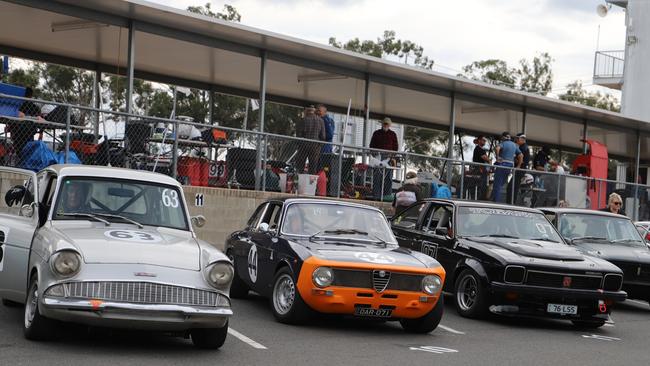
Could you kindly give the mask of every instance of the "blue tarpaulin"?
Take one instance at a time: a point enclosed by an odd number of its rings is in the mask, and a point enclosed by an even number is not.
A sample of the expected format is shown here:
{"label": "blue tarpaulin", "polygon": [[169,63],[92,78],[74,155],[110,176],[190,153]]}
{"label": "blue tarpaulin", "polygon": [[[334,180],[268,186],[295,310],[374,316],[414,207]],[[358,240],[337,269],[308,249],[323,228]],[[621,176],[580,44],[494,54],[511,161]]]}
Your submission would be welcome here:
{"label": "blue tarpaulin", "polygon": [[[53,164],[61,164],[65,163],[65,152],[53,153],[45,143],[41,141],[29,141],[22,150],[19,166],[21,168],[37,172]],[[74,151],[69,151],[68,158],[68,164],[81,164],[80,160]]]}

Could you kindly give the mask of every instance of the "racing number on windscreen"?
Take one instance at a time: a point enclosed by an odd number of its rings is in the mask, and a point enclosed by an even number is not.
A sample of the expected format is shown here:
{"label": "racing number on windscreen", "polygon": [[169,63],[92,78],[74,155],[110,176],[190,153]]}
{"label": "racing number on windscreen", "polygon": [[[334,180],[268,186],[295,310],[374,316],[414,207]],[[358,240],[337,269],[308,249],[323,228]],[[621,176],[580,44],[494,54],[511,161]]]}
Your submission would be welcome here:
{"label": "racing number on windscreen", "polygon": [[170,207],[177,208],[179,205],[178,193],[174,190],[168,189],[164,189],[162,192],[162,197],[161,197],[163,205],[167,207]]}

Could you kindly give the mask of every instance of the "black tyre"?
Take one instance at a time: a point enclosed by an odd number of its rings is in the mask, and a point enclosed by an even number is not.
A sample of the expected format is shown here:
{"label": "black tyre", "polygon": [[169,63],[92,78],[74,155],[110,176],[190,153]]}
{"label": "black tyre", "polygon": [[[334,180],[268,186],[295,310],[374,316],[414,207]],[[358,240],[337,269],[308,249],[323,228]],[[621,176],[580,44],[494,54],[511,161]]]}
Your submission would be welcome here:
{"label": "black tyre", "polygon": [[310,310],[301,297],[296,286],[295,280],[291,272],[287,267],[282,267],[276,274],[274,279],[272,293],[270,301],[273,314],[279,322],[289,324],[298,324],[302,323],[308,319],[310,315]]}
{"label": "black tyre", "polygon": [[5,299],[2,299],[2,304],[7,307],[13,307],[13,308],[17,307],[21,307],[22,305],[20,303]]}
{"label": "black tyre", "polygon": [[26,339],[33,340],[47,340],[51,338],[54,330],[54,322],[51,320],[44,317],[40,314],[39,305],[38,282],[36,276],[33,276],[30,281],[28,292],[26,298],[24,316],[24,335]]}
{"label": "black tyre", "polygon": [[221,328],[200,328],[192,329],[190,333],[193,344],[198,348],[205,349],[217,349],[221,347],[224,343],[226,339],[228,331],[228,322]]}
{"label": "black tyre", "polygon": [[590,329],[594,329],[602,327],[605,323],[605,321],[603,320],[595,320],[591,321],[583,320],[572,320],[572,322],[575,326],[579,328]]}
{"label": "black tyre", "polygon": [[457,311],[461,316],[471,318],[481,318],[486,315],[488,307],[488,299],[486,290],[482,285],[479,277],[472,269],[464,269],[457,278],[455,285],[455,293],[454,295]]}
{"label": "black tyre", "polygon": [[[245,298],[248,294],[250,290],[248,286],[239,276],[235,266],[234,271],[233,279],[230,290],[230,298]],[[234,267],[235,265],[235,261],[234,257],[229,250],[228,255]]]}
{"label": "black tyre", "polygon": [[412,319],[401,319],[400,323],[404,330],[411,333],[421,333],[419,334],[429,333],[435,329],[436,329],[441,320],[443,315],[444,305],[444,299],[441,293],[439,300],[433,309],[423,317]]}

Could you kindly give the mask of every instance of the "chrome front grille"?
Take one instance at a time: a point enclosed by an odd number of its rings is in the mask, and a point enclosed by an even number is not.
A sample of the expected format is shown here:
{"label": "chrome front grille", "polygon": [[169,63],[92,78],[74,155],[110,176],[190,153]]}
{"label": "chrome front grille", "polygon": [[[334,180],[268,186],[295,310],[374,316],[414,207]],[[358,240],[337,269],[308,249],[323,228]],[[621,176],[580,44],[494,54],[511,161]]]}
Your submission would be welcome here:
{"label": "chrome front grille", "polygon": [[145,282],[70,282],[57,286],[63,286],[63,293],[65,297],[70,298],[91,299],[118,302],[149,304],[157,304],[203,306],[215,307],[219,305],[219,297],[226,297],[215,292],[177,286]]}
{"label": "chrome front grille", "polygon": [[[376,289],[375,285],[374,276],[375,271],[367,270],[357,270],[334,268],[334,279],[333,286],[361,288],[366,289]],[[384,290],[410,291],[417,292],[421,292],[421,284],[424,276],[419,274],[412,274],[391,272],[389,281]],[[382,285],[381,279],[378,284]]]}
{"label": "chrome front grille", "polygon": [[379,293],[383,292],[387,287],[390,281],[391,273],[387,271],[383,270],[374,270],[373,273],[373,288]]}

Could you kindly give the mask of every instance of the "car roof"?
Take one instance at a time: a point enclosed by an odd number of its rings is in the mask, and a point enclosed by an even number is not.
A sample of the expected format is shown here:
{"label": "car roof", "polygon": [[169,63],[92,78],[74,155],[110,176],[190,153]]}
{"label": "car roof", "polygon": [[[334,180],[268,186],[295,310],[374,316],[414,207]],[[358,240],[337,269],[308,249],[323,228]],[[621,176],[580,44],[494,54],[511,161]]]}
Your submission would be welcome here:
{"label": "car roof", "polygon": [[270,199],[265,202],[281,202],[285,204],[298,203],[321,203],[330,204],[335,203],[347,206],[376,210],[381,212],[382,211],[378,208],[370,205],[354,202],[332,198],[325,198],[303,197],[292,197],[285,197]]}
{"label": "car roof", "polygon": [[176,186],[180,187],[180,183],[171,177],[158,173],[146,171],[111,167],[86,165],[68,164],[58,164],[47,167],[42,171],[51,171],[55,173],[60,177],[67,176],[98,177],[107,177],[121,179],[143,181],[147,181]]}
{"label": "car roof", "polygon": [[590,209],[574,208],[567,208],[545,207],[540,208],[540,210],[544,212],[552,212],[558,214],[568,213],[571,214],[587,214],[603,216],[615,217],[620,218],[622,217],[630,219],[626,216],[609,212],[594,210]]}
{"label": "car roof", "polygon": [[535,208],[531,208],[499,203],[479,201],[466,200],[462,199],[444,199],[430,198],[422,201],[426,202],[434,202],[445,203],[453,205],[460,207],[473,207],[490,208],[522,211],[536,213],[541,213],[541,211]]}

